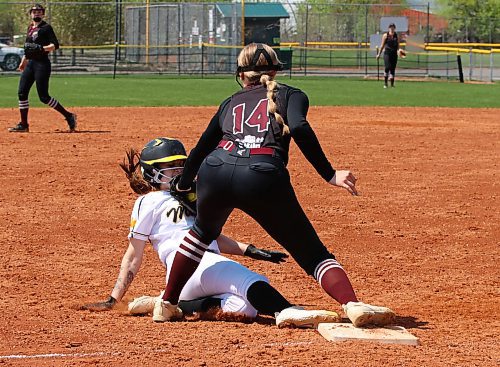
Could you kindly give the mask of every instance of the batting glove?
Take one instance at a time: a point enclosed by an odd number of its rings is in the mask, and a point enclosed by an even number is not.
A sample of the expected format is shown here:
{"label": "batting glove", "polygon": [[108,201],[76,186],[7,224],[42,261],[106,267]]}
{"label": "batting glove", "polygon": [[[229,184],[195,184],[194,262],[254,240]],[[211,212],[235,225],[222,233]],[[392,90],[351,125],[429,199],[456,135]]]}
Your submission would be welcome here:
{"label": "batting glove", "polygon": [[244,256],[247,256],[257,260],[261,260],[268,261],[275,263],[279,263],[284,262],[288,255],[284,253],[277,251],[272,251],[268,250],[260,249],[250,244],[244,252]]}

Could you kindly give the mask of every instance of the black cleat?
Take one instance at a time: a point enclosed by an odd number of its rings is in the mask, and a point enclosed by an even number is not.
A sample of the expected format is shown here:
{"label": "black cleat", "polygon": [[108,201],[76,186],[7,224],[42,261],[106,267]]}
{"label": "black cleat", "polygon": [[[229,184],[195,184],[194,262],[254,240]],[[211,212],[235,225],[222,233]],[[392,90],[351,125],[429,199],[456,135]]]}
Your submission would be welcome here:
{"label": "black cleat", "polygon": [[29,132],[29,126],[27,125],[23,125],[22,123],[18,123],[17,125],[8,129],[9,132]]}
{"label": "black cleat", "polygon": [[66,120],[68,124],[70,132],[74,132],[76,130],[77,124],[77,115],[73,113],[71,113],[69,117],[66,118]]}

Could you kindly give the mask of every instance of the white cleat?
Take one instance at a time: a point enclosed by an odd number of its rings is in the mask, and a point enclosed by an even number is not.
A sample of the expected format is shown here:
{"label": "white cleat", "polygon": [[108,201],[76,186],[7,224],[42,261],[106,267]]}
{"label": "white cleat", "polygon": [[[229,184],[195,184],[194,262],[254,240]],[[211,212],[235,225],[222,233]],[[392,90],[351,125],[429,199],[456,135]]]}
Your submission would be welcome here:
{"label": "white cleat", "polygon": [[183,316],[182,310],[176,305],[172,305],[169,301],[163,301],[161,297],[158,297],[155,302],[153,312],[153,322],[163,322],[176,320],[182,318]]}
{"label": "white cleat", "polygon": [[332,323],[340,321],[340,316],[336,312],[323,310],[305,310],[301,307],[293,306],[283,310],[276,315],[276,323],[279,328],[289,326],[301,328],[317,328],[319,323]]}
{"label": "white cleat", "polygon": [[136,298],[128,304],[128,310],[131,315],[149,314],[153,312],[155,303],[158,297],[148,296],[143,296]]}
{"label": "white cleat", "polygon": [[391,324],[395,322],[395,313],[387,307],[375,306],[367,304],[360,302],[349,302],[342,306],[347,316],[351,321],[355,327],[361,327],[367,325],[377,325],[381,326]]}

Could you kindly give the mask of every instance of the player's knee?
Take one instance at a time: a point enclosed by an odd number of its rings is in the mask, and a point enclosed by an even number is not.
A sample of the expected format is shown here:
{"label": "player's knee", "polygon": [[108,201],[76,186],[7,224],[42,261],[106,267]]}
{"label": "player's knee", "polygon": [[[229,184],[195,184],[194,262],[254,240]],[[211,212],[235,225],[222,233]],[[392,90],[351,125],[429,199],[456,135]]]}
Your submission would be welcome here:
{"label": "player's knee", "polygon": [[223,312],[233,313],[237,313],[245,316],[251,318],[255,318],[258,312],[248,301],[241,297],[233,294],[228,295],[221,300],[221,308]]}
{"label": "player's knee", "polygon": [[28,100],[28,93],[24,92],[18,92],[18,97],[19,101],[24,101]]}
{"label": "player's knee", "polygon": [[200,239],[200,241],[206,244],[209,244],[219,236],[221,232],[221,230],[215,230],[207,228],[203,228],[205,227],[199,225],[199,223],[195,221],[194,226],[193,224],[192,230],[197,234]]}
{"label": "player's knee", "polygon": [[51,99],[52,98],[48,95],[40,95],[39,98],[41,102],[45,104],[49,104],[49,103]]}
{"label": "player's knee", "polygon": [[244,293],[245,294],[249,293],[248,292],[248,289],[253,285],[258,282],[263,282],[269,284],[270,282],[268,278],[263,275],[262,274],[251,271],[251,276],[247,276],[245,283],[248,284],[248,287]]}

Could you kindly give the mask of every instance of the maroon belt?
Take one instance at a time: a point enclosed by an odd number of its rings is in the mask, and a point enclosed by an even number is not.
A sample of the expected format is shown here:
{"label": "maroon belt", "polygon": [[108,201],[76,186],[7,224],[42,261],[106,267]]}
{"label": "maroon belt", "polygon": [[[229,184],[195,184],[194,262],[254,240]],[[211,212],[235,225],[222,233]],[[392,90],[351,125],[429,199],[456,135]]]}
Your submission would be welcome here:
{"label": "maroon belt", "polygon": [[219,144],[218,143],[218,148],[221,148],[229,152],[232,152],[244,157],[250,155],[275,155],[275,149],[267,147],[255,148],[249,148],[239,147],[232,141],[225,140],[221,140]]}

